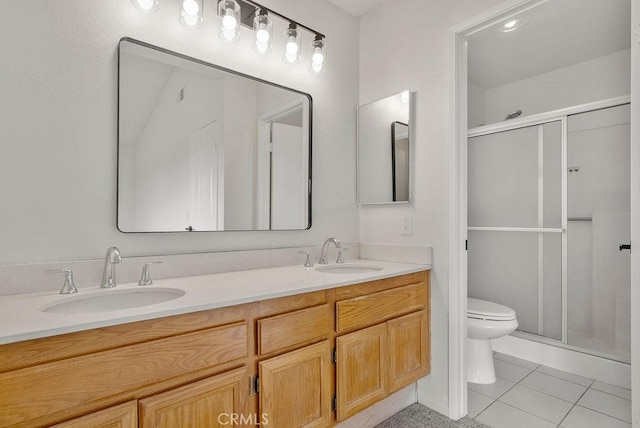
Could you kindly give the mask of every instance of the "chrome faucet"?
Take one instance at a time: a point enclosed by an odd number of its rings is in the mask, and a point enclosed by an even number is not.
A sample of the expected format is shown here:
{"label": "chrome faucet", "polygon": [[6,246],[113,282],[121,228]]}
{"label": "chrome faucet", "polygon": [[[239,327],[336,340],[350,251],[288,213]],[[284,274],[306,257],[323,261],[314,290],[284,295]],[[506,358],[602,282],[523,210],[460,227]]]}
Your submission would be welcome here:
{"label": "chrome faucet", "polygon": [[112,288],[116,286],[116,272],[114,264],[119,263],[122,261],[118,247],[109,247],[106,254],[103,272],[103,277],[101,283],[101,288]]}
{"label": "chrome faucet", "polygon": [[318,264],[328,264],[327,256],[329,243],[333,243],[339,251],[338,260],[337,258],[337,263],[343,263],[344,261],[342,255],[342,251],[340,251],[342,248],[340,241],[337,238],[331,237],[324,242],[321,252],[321,255]]}

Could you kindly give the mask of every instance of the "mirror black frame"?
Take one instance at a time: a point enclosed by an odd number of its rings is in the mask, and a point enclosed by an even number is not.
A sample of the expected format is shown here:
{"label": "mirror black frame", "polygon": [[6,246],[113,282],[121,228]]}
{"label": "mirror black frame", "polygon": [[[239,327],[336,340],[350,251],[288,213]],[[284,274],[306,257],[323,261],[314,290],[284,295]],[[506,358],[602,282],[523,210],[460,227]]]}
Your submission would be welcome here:
{"label": "mirror black frame", "polygon": [[[392,177],[392,194],[393,202],[408,202],[408,200],[397,201],[397,182],[396,159],[396,125],[402,125],[408,128],[408,123],[404,123],[399,121],[395,121],[391,123],[391,147]],[[407,148],[410,149],[410,147]]]}
{"label": "mirror black frame", "polygon": [[[117,68],[117,121],[116,184],[116,227],[122,233],[164,233],[219,232],[261,232],[300,231],[309,230],[312,225],[312,162],[313,154],[312,150],[313,110],[313,100],[310,94],[230,69],[154,45],[128,37],[122,37],[118,43]],[[183,231],[179,230],[171,231],[124,231],[119,227],[120,205],[119,189],[121,185],[120,179],[120,104],[121,46],[122,42],[127,42],[158,51],[162,53],[170,55],[240,77],[245,78],[281,89],[293,92],[307,98],[309,111],[308,124],[308,166],[307,189],[307,202],[308,210],[307,227],[303,229],[249,229],[217,230],[189,230],[189,228]]]}

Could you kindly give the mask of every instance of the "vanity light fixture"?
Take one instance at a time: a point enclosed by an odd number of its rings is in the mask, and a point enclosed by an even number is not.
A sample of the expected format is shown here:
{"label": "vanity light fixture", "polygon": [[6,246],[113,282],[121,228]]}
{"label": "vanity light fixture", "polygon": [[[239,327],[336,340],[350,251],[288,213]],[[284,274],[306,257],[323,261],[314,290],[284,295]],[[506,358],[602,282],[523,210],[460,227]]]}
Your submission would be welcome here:
{"label": "vanity light fixture", "polygon": [[284,34],[285,38],[285,47],[283,60],[288,63],[295,63],[299,61],[301,57],[300,52],[301,40],[301,36],[300,32],[297,28],[297,23],[291,22],[287,30],[286,29]]}
{"label": "vanity light fixture", "polygon": [[[220,28],[218,34],[221,39],[228,42],[234,42],[240,40],[240,26],[244,26],[254,30],[255,40],[252,48],[256,53],[265,54],[272,52],[273,30],[273,24],[272,17],[275,16],[289,23],[284,33],[284,49],[283,62],[293,64],[301,61],[302,51],[302,41],[301,28],[315,36],[311,44],[310,61],[309,70],[316,75],[326,70],[326,41],[324,35],[289,18],[251,0],[218,0],[218,15],[220,19]],[[180,5],[179,22],[187,28],[198,28],[203,26],[203,0],[179,0]],[[130,0],[136,8],[148,12],[154,12],[159,10],[159,0]]]}
{"label": "vanity light fixture", "polygon": [[265,9],[260,9],[259,14],[254,17],[253,24],[253,28],[255,32],[255,42],[253,46],[253,50],[261,54],[271,53],[272,49],[273,25],[271,18],[268,15],[268,11]]}
{"label": "vanity light fixture", "polygon": [[203,0],[181,0],[181,10],[179,20],[180,23],[189,28],[197,28],[202,27],[203,23],[203,19],[202,18],[203,14],[202,10],[203,10],[202,4]]}
{"label": "vanity light fixture", "polygon": [[228,42],[234,42],[239,40],[240,23],[241,15],[241,8],[237,1],[233,0],[221,0],[218,5],[218,15],[223,18],[221,20],[221,25],[219,33],[220,38]]}
{"label": "vanity light fixture", "polygon": [[146,12],[155,12],[159,10],[159,5],[158,0],[131,0],[132,4],[137,8]]}
{"label": "vanity light fixture", "polygon": [[317,34],[311,45],[312,51],[310,70],[313,73],[320,73],[326,70],[326,44],[324,39],[325,38]]}

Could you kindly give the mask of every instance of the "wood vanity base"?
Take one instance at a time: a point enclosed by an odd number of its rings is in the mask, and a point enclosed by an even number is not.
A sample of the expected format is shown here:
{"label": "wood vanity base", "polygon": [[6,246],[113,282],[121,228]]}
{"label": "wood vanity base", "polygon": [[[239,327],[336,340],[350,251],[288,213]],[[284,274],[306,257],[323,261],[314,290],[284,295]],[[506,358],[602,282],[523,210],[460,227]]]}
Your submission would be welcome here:
{"label": "wood vanity base", "polygon": [[332,426],[429,373],[430,349],[430,330],[429,270],[391,278],[223,308],[90,330],[0,346],[0,427],[133,427],[220,426],[325,427]]}

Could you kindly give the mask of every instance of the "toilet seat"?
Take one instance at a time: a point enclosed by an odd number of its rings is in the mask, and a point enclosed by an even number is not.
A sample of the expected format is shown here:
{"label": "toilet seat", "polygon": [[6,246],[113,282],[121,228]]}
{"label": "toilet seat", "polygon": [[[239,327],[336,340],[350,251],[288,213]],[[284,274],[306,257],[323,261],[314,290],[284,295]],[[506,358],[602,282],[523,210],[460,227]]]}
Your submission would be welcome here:
{"label": "toilet seat", "polygon": [[516,314],[514,310],[508,307],[492,302],[471,298],[467,298],[467,317],[470,318],[483,320],[504,321],[516,320]]}

